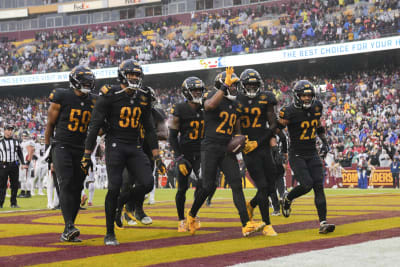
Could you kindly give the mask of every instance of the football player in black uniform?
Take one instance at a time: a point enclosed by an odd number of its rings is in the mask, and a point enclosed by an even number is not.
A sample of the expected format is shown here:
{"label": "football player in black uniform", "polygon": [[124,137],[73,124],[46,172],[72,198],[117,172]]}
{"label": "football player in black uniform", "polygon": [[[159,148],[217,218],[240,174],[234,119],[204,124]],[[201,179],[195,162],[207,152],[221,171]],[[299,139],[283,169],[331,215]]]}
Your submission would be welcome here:
{"label": "football player in black uniform", "polygon": [[51,104],[48,110],[48,117],[47,126],[45,132],[45,141],[46,151],[50,143],[50,138],[52,138],[52,159],[60,188],[60,201],[61,209],[65,224],[65,228],[59,240],[69,242],[82,242],[78,237],[80,232],[74,225],[80,206],[80,197],[86,175],[80,167],[80,159],[84,152],[84,143],[86,136],[89,122],[91,121],[92,110],[95,103],[95,97],[91,93],[95,86],[95,77],[91,70],[83,66],[77,66],[70,72],[69,79],[71,89],[56,89],[52,91],[49,97]]}
{"label": "football player in black uniform", "polygon": [[307,193],[312,189],[314,190],[314,199],[318,214],[320,223],[319,233],[324,234],[335,231],[335,224],[328,224],[326,220],[327,210],[323,184],[324,178],[322,162],[316,148],[316,136],[318,135],[322,143],[320,154],[325,157],[329,150],[329,146],[325,136],[325,129],[320,123],[323,107],[321,102],[315,99],[315,90],[313,85],[307,80],[300,80],[295,85],[293,89],[294,102],[290,105],[282,108],[279,115],[279,122],[283,127],[287,126],[290,140],[289,153],[289,162],[297,180],[300,184],[288,193],[284,194],[282,202],[282,212],[285,217],[289,217],[291,210],[291,204],[293,200]]}
{"label": "football player in black uniform", "polygon": [[218,74],[216,78],[215,85],[217,90],[209,92],[204,95],[205,99],[204,105],[205,135],[201,145],[201,158],[202,186],[194,200],[193,204],[187,215],[187,226],[193,236],[196,232],[196,222],[195,218],[197,213],[214,187],[218,166],[220,167],[230,184],[232,191],[234,203],[239,212],[242,225],[242,233],[244,237],[262,229],[265,224],[251,221],[250,222],[246,208],[246,204],[242,188],[242,180],[236,155],[227,152],[227,146],[235,132],[240,132],[240,128],[238,122],[238,107],[236,102],[238,77],[234,73],[233,68],[227,68],[225,72]]}
{"label": "football player in black uniform", "polygon": [[[204,82],[200,79],[196,77],[187,77],[182,84],[182,93],[187,100],[176,105],[171,109],[172,117],[169,126],[169,142],[172,148],[178,169],[178,188],[175,200],[179,219],[178,232],[186,232],[184,209],[186,198],[186,192],[189,186],[189,176],[193,169],[196,176],[199,177],[200,161],[200,153],[201,141],[204,136],[204,118],[201,103],[202,98],[205,88]],[[196,183],[195,197],[197,195],[200,184]],[[197,230],[199,227],[199,222],[197,222]]]}
{"label": "football player in black uniform", "polygon": [[[259,206],[260,211],[263,221],[266,225],[263,230],[263,234],[267,236],[276,236],[277,234],[272,227],[269,215],[269,205],[268,196],[274,189],[276,174],[277,170],[273,160],[269,142],[273,135],[273,131],[276,127],[277,123],[274,107],[278,102],[272,93],[263,91],[264,84],[260,75],[255,69],[245,69],[240,76],[240,86],[241,92],[238,97],[239,108],[241,111],[240,122],[242,134],[247,135],[248,140],[243,151],[243,158],[250,176],[254,181],[258,190],[256,195],[247,205],[250,220],[252,220],[254,207]],[[267,121],[270,127],[271,128],[267,128]]]}
{"label": "football player in black uniform", "polygon": [[[129,193],[129,189],[133,184],[129,184],[137,179],[134,177],[129,178],[129,173],[125,167],[123,174],[124,181],[121,194],[119,201],[116,218],[116,224],[118,228],[123,227],[122,223],[123,219],[119,214],[120,212],[122,216],[122,208],[126,201],[125,210],[123,216],[128,223],[128,225],[137,225],[136,221],[138,221],[145,225],[148,225],[152,223],[152,219],[143,211],[143,204],[145,199],[145,195],[125,195],[125,192]],[[168,137],[168,131],[166,124],[167,117],[162,109],[154,107],[157,101],[154,90],[150,87],[145,87],[149,91],[150,97],[151,113],[154,121],[158,140],[166,140]],[[141,128],[141,133],[140,137],[144,152],[150,160],[151,168],[154,171],[154,162],[151,148],[150,147],[151,139],[150,141],[151,135],[146,135],[142,125]],[[167,172],[165,166],[161,165],[162,169],[158,169],[156,173],[163,175]],[[135,186],[139,186],[136,183]]]}
{"label": "football player in black uniform", "polygon": [[157,140],[149,102],[149,93],[142,85],[143,71],[140,65],[134,60],[125,60],[118,66],[118,77],[120,85],[112,86],[106,85],[101,88],[99,97],[94,108],[92,119],[89,126],[88,135],[85,142],[85,153],[81,161],[81,167],[86,170],[90,167],[91,163],[90,156],[96,143],[96,138],[99,131],[105,121],[109,124],[106,137],[106,165],[108,177],[108,190],[105,201],[105,206],[107,233],[104,239],[105,245],[119,245],[114,233],[114,225],[118,200],[122,183],[122,173],[125,167],[127,168],[130,176],[136,179],[135,183],[141,186],[135,186],[132,190],[133,194],[141,195],[151,191],[154,183],[150,162],[148,158],[143,151],[140,141],[140,127],[142,124],[148,136],[149,134],[150,145],[157,167],[162,163],[159,153]]}

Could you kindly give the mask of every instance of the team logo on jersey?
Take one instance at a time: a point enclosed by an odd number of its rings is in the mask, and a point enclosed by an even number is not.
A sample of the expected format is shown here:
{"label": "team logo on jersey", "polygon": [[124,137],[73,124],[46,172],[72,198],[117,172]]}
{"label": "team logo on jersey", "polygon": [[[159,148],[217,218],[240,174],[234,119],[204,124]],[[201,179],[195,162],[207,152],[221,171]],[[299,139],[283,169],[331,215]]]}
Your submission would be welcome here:
{"label": "team logo on jersey", "polygon": [[260,99],[262,100],[266,99],[266,96],[264,95],[260,95]]}
{"label": "team logo on jersey", "polygon": [[130,103],[133,104],[134,102],[134,100],[130,100]]}
{"label": "team logo on jersey", "polygon": [[84,106],[84,102],[81,102],[80,105],[83,106]]}
{"label": "team logo on jersey", "polygon": [[248,103],[251,104],[252,104],[252,100],[249,100]]}
{"label": "team logo on jersey", "polygon": [[196,114],[197,118],[201,117],[200,116],[200,114]]}
{"label": "team logo on jersey", "polygon": [[232,105],[229,105],[229,109],[232,109]]}
{"label": "team logo on jersey", "polygon": [[319,112],[320,111],[320,107],[318,106],[316,106],[315,109],[316,112]]}
{"label": "team logo on jersey", "polygon": [[141,97],[142,102],[143,101],[147,101],[147,97],[143,95]]}

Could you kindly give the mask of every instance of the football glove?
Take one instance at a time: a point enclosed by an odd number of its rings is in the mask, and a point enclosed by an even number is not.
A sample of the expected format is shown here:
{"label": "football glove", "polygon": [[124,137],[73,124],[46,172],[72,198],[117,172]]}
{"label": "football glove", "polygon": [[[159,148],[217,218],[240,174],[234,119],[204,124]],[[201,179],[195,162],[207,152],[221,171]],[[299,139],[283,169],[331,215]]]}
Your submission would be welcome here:
{"label": "football glove", "polygon": [[91,154],[87,153],[85,153],[82,158],[81,161],[81,168],[85,175],[88,175],[89,169],[94,167],[91,159]]}
{"label": "football glove", "polygon": [[159,155],[155,157],[154,156],[155,166],[156,164],[158,174],[163,175],[167,174],[166,173],[166,167],[162,160],[160,156]]}
{"label": "football glove", "polygon": [[238,81],[239,79],[238,77],[232,78],[232,73],[233,75],[234,71],[233,67],[227,67],[226,70],[226,75],[224,83],[225,85],[230,86],[234,83]]}
{"label": "football glove", "polygon": [[192,167],[191,163],[186,159],[185,159],[183,155],[182,155],[176,159],[176,160],[178,167],[179,172],[184,176],[187,176],[189,173],[189,171]]}
{"label": "football glove", "polygon": [[258,146],[258,142],[256,141],[252,141],[248,140],[247,136],[246,135],[246,140],[245,147],[243,149],[243,153],[246,154],[247,154],[255,150]]}
{"label": "football glove", "polygon": [[330,150],[328,143],[323,143],[320,150],[320,155],[323,160],[327,155]]}

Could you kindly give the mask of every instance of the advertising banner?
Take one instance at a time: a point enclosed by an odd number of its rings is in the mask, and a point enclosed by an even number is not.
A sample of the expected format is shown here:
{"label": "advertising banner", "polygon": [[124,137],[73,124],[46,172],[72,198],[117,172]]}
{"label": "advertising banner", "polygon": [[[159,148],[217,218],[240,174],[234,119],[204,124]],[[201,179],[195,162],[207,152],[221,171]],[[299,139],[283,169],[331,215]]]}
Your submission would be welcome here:
{"label": "advertising banner", "polygon": [[98,9],[107,8],[107,2],[106,0],[102,0],[100,1],[93,1],[87,2],[85,1],[68,4],[59,5],[58,8],[58,13],[62,13],[75,12],[91,10]]}

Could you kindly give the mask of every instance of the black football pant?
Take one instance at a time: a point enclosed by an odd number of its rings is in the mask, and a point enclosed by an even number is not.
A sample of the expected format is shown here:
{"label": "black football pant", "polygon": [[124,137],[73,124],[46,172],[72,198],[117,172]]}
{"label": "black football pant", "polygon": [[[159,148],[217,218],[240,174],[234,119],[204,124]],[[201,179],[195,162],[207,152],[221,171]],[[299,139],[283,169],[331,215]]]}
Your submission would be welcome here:
{"label": "black football pant", "polygon": [[[138,180],[133,177],[129,177],[129,173],[126,167],[123,172],[123,183],[120,197],[118,205],[118,208],[122,208],[125,204],[126,209],[132,213],[135,211],[139,214],[139,218],[144,216],[143,204],[145,199],[145,195],[151,191],[136,190],[132,189],[137,186],[141,186],[141,185],[134,183]],[[145,154],[148,158],[150,162],[151,169],[154,175],[154,160],[152,160],[152,153],[151,149],[147,146],[143,146],[143,150]]]}
{"label": "black football pant", "polygon": [[17,204],[17,195],[19,182],[19,169],[18,165],[14,162],[12,163],[0,163],[0,207],[3,207],[5,199],[7,187],[7,182],[9,177],[10,179],[11,195],[10,201],[12,206]]}
{"label": "black football pant", "polygon": [[240,175],[240,171],[237,159],[235,155],[226,153],[226,145],[213,143],[206,144],[202,144],[201,159],[201,173],[202,186],[199,190],[197,197],[195,199],[191,209],[190,214],[194,217],[214,188],[216,182],[218,166],[220,167],[231,187],[233,196],[233,200],[236,207],[238,209],[242,225],[245,226],[249,220],[247,212],[245,200],[242,188],[242,180]]}
{"label": "black football pant", "polygon": [[135,188],[132,188],[131,195],[136,195],[140,196],[152,190],[154,183],[152,172],[149,159],[143,151],[141,144],[130,144],[107,140],[105,152],[106,158],[106,164],[108,179],[108,190],[105,201],[106,222],[108,234],[114,234],[114,228],[115,214],[118,203],[118,199],[123,181],[123,175],[122,175],[124,168],[126,168],[130,177],[135,178],[135,181],[130,181],[130,185],[135,183]]}
{"label": "black football pant", "polygon": [[275,181],[277,172],[275,164],[272,157],[271,150],[266,146],[260,147],[254,151],[244,156],[244,160],[248,171],[251,177],[255,183],[257,188],[257,192],[254,198],[249,202],[254,209],[258,204],[262,218],[262,219],[267,225],[271,224],[269,214],[269,206],[268,195],[272,194],[275,189]]}
{"label": "black football pant", "polygon": [[[186,193],[189,187],[189,179],[192,169],[198,179],[199,175],[200,166],[201,160],[199,152],[197,153],[184,153],[184,158],[189,161],[192,167],[186,166],[189,174],[185,176],[179,171],[179,167],[177,166],[177,170],[178,188],[175,199],[176,203],[177,212],[178,214],[179,220],[185,220],[184,209],[186,198]],[[197,195],[201,186],[201,182],[199,178],[196,184],[195,199]]]}
{"label": "black football pant", "polygon": [[318,154],[307,156],[299,156],[292,152],[289,155],[289,162],[297,181],[299,182],[299,185],[294,188],[289,192],[288,196],[288,200],[292,201],[294,199],[306,194],[313,189],[314,191],[314,199],[315,205],[317,209],[320,222],[326,220],[327,209],[326,206],[326,196],[325,198],[323,183],[324,175],[322,162]]}
{"label": "black football pant", "polygon": [[52,148],[52,158],[60,190],[60,205],[66,228],[74,224],[76,218],[80,207],[81,197],[81,192],[84,185],[85,175],[81,168],[80,163],[84,150],[82,149],[72,147],[65,144],[54,144]]}

